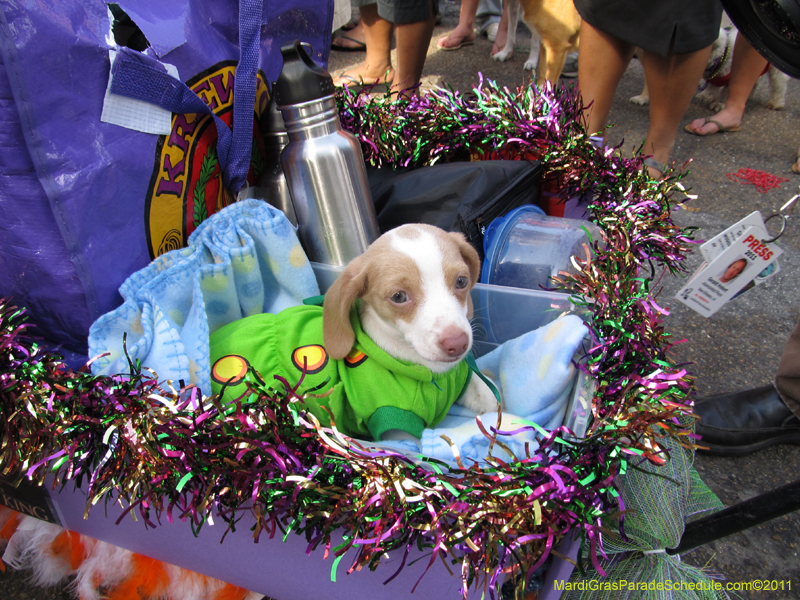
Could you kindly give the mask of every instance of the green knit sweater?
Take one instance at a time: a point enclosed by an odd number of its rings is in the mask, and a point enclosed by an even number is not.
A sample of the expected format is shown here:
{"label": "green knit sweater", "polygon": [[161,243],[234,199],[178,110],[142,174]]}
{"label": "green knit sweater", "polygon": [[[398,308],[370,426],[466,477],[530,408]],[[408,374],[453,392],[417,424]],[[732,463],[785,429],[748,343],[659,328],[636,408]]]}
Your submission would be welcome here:
{"label": "green knit sweater", "polygon": [[297,306],[275,314],[259,314],[230,323],[212,334],[210,340],[212,391],[217,394],[226,383],[223,400],[227,402],[241,396],[247,389],[247,381],[253,381],[253,368],[266,382],[279,375],[295,386],[303,378],[297,395],[310,391],[305,400],[306,407],[325,427],[330,425],[330,415],[321,407],[326,406],[333,415],[337,428],[348,435],[379,440],[384,432],[397,428],[419,438],[423,429],[436,426],[467,387],[472,371],[466,361],[462,361],[445,373],[435,374],[425,367],[396,359],[379,348],[362,330],[357,310],[352,310],[350,319],[356,335],[355,343],[349,355],[343,360],[332,360],[324,349],[321,306]]}

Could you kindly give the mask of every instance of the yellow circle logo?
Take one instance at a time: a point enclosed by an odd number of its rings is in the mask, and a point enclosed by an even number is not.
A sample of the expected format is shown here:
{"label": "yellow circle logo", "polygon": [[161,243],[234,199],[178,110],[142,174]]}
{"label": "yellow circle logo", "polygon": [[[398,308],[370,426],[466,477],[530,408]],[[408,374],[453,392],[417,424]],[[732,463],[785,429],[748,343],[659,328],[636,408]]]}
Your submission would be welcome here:
{"label": "yellow circle logo", "polygon": [[247,373],[250,366],[248,362],[244,357],[237,355],[227,355],[217,360],[212,367],[211,374],[213,380],[219,384],[236,385],[243,381]]}
{"label": "yellow circle logo", "polygon": [[353,348],[350,352],[345,358],[345,364],[347,367],[354,368],[364,363],[368,357],[365,353],[355,348]]}
{"label": "yellow circle logo", "polygon": [[323,370],[328,362],[328,356],[324,347],[320,345],[310,345],[296,348],[292,355],[292,360],[295,367],[307,374],[314,374]]}

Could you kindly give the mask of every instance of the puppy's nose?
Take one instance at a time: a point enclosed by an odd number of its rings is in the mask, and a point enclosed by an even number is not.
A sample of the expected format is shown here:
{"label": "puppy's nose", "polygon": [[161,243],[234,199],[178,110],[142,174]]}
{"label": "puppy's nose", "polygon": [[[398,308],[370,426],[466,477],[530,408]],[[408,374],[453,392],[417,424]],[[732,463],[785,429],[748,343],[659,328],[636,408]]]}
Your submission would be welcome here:
{"label": "puppy's nose", "polygon": [[469,342],[468,336],[463,330],[457,329],[453,329],[445,331],[439,341],[439,346],[448,356],[453,357],[461,355],[467,350]]}

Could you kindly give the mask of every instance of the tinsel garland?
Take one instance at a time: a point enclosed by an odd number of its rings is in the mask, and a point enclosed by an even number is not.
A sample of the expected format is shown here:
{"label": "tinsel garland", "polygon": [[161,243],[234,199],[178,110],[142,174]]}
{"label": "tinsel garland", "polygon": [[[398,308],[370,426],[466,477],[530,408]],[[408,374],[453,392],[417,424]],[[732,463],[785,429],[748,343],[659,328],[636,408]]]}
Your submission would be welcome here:
{"label": "tinsel garland", "polygon": [[[342,123],[360,138],[369,162],[387,165],[422,165],[494,152],[538,156],[549,176],[559,179],[565,196],[584,197],[604,236],[584,258],[574,260],[578,272],[555,281],[592,314],[594,343],[581,366],[595,379],[594,420],[585,439],[575,440],[565,428],[541,433],[541,444],[513,460],[498,450],[482,464],[461,464],[458,470],[420,456],[419,463],[398,454],[361,446],[334,429],[324,429],[302,409],[302,382],[287,382],[261,373],[263,384],[228,406],[192,387],[177,389],[134,364],[126,377],[100,377],[67,368],[58,356],[42,351],[27,334],[19,311],[7,303],[0,305],[0,406],[3,430],[0,471],[7,478],[40,481],[51,471],[59,484],[87,482],[87,509],[101,500],[121,502],[152,527],[163,520],[188,519],[197,529],[214,513],[233,527],[242,510],[256,515],[255,536],[304,534],[310,549],[322,546],[337,564],[350,551],[348,573],[364,567],[376,569],[384,552],[402,552],[406,558],[414,547],[430,550],[430,565],[440,558],[460,566],[464,594],[470,586],[481,587],[493,597],[501,574],[531,574],[544,562],[562,535],[578,529],[599,572],[603,527],[617,518],[623,533],[622,507],[614,479],[641,460],[663,461],[657,438],[668,435],[691,447],[690,432],[678,417],[691,415],[689,374],[666,357],[671,343],[660,322],[666,311],[657,305],[648,288],[658,266],[679,272],[691,239],[670,222],[670,194],[681,175],[654,182],[643,172],[641,157],[623,158],[618,149],[598,149],[581,126],[582,103],[574,91],[524,87],[512,93],[490,82],[468,95],[441,89],[407,101],[363,94],[340,96]],[[496,449],[507,432],[486,431]],[[340,533],[344,541],[332,548],[332,533]],[[528,577],[517,577],[521,591]]]}

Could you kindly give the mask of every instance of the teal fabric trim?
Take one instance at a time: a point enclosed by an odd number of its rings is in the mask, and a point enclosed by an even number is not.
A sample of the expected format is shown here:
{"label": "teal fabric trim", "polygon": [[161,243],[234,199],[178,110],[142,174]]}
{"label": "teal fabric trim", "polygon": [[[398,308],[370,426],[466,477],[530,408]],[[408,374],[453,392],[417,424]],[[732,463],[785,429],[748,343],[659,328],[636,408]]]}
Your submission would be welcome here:
{"label": "teal fabric trim", "polygon": [[[492,381],[482,373],[478,367],[472,351],[470,350],[465,360],[471,371],[479,377],[490,389],[494,395],[499,405],[501,402],[500,393]],[[462,394],[469,383],[468,379],[463,391],[462,389]]]}
{"label": "teal fabric trim", "polygon": [[325,294],[310,297],[303,300],[303,305],[314,306],[323,306]]}
{"label": "teal fabric trim", "polygon": [[379,408],[375,411],[369,419],[367,426],[372,436],[374,441],[380,441],[384,433],[390,430],[398,429],[406,432],[417,438],[421,438],[425,424],[422,418],[410,411],[394,407],[387,406]]}

